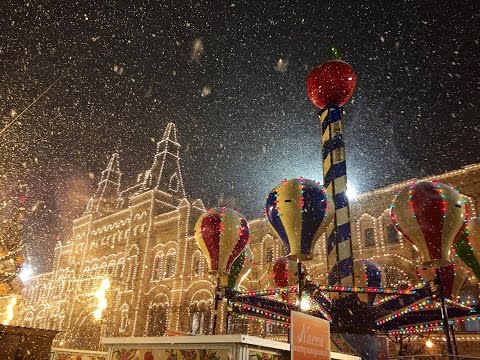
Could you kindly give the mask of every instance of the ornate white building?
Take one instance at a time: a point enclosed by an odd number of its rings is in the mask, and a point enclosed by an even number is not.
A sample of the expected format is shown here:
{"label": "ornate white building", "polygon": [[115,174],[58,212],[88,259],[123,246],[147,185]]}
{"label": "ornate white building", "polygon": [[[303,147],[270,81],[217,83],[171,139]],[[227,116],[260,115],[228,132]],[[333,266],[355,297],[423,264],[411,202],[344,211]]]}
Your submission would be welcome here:
{"label": "ornate white building", "polygon": [[[214,279],[205,273],[205,263],[193,237],[193,228],[198,217],[205,209],[201,200],[189,201],[185,196],[180,161],[180,146],[174,124],[169,123],[157,147],[151,168],[139,175],[134,186],[121,190],[121,174],[118,154],[114,154],[102,174],[97,190],[87,205],[85,213],[73,222],[72,238],[56,244],[54,265],[51,272],[36,276],[23,290],[23,301],[12,324],[61,330],[54,345],[71,348],[99,348],[99,336],[161,336],[168,330],[195,333],[209,333],[211,328]],[[356,258],[372,258],[384,265],[388,286],[396,286],[400,283],[416,282],[413,250],[391,226],[387,210],[395,191],[407,184],[400,183],[359,196],[351,204],[353,248]],[[265,218],[250,220],[252,248],[254,259],[253,269],[242,286],[246,289],[258,289],[275,287],[270,275],[274,260],[284,254],[281,242],[273,236]],[[471,198],[470,205],[473,211],[477,211],[480,194],[480,163],[434,177],[440,181],[451,183]],[[306,264],[310,275],[316,282],[324,283],[326,279],[325,238],[317,244],[315,259]],[[106,276],[113,284],[107,292],[108,307],[103,313],[103,320],[97,322],[92,315],[97,303],[95,293]],[[235,320],[235,331],[249,331],[259,335],[274,335],[282,330],[260,324],[252,325],[240,320]],[[223,329],[225,324],[226,305],[222,302],[219,318],[219,328]],[[478,287],[471,279],[471,286]]]}

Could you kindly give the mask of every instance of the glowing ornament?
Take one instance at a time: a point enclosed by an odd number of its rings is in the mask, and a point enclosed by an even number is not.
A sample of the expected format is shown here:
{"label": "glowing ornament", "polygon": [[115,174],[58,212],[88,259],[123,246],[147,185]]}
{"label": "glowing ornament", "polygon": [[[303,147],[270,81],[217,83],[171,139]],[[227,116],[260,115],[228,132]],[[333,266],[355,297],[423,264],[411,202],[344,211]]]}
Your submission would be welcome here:
{"label": "glowing ornament", "polygon": [[195,238],[200,249],[205,257],[210,274],[225,275],[229,273],[233,263],[238,256],[243,252],[248,242],[249,236],[249,229],[247,221],[238,211],[224,207],[219,208],[213,208],[200,216],[195,225]]}
{"label": "glowing ornament", "polygon": [[466,206],[464,197],[455,189],[447,185],[437,182],[423,181],[421,182],[414,182],[399,192],[392,203],[390,210],[393,224],[418,250],[422,259],[422,265],[432,264],[436,268],[450,265],[450,250],[462,233],[465,226]]}
{"label": "glowing ornament", "polygon": [[315,243],[326,229],[333,217],[334,213],[334,208],[332,200],[328,197],[323,187],[314,181],[301,178],[297,179],[285,180],[271,191],[267,198],[266,205],[266,214],[271,226],[274,231],[282,241],[288,253],[288,257],[291,259],[307,260],[312,258],[312,254]]}
{"label": "glowing ornament", "polygon": [[460,237],[455,246],[455,252],[458,257],[464,264],[470,268],[480,282],[480,218],[471,218],[467,223],[466,229]]}
{"label": "glowing ornament", "polygon": [[[272,273],[274,281],[277,287],[282,287],[293,286],[298,284],[298,267],[296,261],[290,260],[286,257],[281,257],[276,260],[274,264]],[[302,271],[302,275],[306,276],[306,267],[302,262],[301,267]]]}
{"label": "glowing ornament", "polygon": [[330,105],[336,105],[340,107],[344,105],[352,96],[356,85],[356,74],[351,66],[346,62],[339,60],[338,51],[332,47],[330,55],[331,59],[315,67],[309,74],[306,81],[307,95],[312,103],[319,108],[323,109]]}

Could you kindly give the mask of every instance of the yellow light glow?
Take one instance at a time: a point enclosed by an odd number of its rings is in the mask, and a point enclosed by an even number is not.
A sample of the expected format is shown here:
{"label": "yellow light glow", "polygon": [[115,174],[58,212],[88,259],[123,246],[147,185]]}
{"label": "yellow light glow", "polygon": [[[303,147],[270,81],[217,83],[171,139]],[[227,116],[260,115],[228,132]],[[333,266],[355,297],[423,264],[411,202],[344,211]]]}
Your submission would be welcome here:
{"label": "yellow light glow", "polygon": [[110,282],[108,278],[104,278],[101,283],[100,288],[95,292],[95,296],[97,299],[97,306],[93,313],[95,320],[101,320],[103,311],[107,308],[108,305],[107,300],[105,296],[106,295],[106,291],[110,288]]}
{"label": "yellow light glow", "polygon": [[5,318],[3,322],[3,325],[9,325],[10,321],[12,321],[12,320],[14,316],[14,308],[17,302],[17,299],[14,295],[10,300],[6,308],[6,314]]}
{"label": "yellow light glow", "polygon": [[427,348],[431,348],[435,345],[434,344],[431,340],[427,340],[425,344],[425,345]]}

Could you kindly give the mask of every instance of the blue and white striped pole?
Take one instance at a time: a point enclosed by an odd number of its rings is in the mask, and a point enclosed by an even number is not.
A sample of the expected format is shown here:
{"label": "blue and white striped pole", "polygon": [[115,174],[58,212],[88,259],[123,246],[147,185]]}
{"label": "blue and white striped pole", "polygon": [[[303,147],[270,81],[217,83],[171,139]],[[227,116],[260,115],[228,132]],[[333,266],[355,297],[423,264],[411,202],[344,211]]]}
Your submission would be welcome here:
{"label": "blue and white striped pole", "polygon": [[335,205],[335,214],[334,219],[327,229],[327,240],[326,244],[327,250],[327,256],[328,278],[329,285],[335,285],[354,286],[353,263],[353,258],[349,204],[346,192],[347,188],[346,160],[344,142],[343,137],[342,110],[339,106],[333,105],[329,105],[319,113],[322,134],[321,138],[323,161],[324,186],[327,190],[327,194],[332,197]]}

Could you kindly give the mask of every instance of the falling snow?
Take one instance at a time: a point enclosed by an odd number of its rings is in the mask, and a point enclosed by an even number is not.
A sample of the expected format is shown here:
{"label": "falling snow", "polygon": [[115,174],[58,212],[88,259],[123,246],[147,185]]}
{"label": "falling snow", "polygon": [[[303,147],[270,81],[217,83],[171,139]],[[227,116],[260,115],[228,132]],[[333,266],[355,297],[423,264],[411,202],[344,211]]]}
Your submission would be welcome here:
{"label": "falling snow", "polygon": [[16,206],[20,196],[25,196],[27,215],[26,237],[30,248],[45,261],[36,266],[48,270],[55,241],[68,238],[68,224],[84,210],[86,201],[96,187],[109,154],[119,151],[124,184],[135,182],[136,174],[150,163],[155,144],[167,122],[176,122],[181,143],[185,185],[189,198],[202,198],[208,206],[215,205],[219,195],[234,199],[248,218],[261,215],[264,196],[280,178],[302,176],[318,180],[322,178],[317,110],[307,100],[304,81],[310,69],[326,59],[328,45],[339,47],[342,57],[358,71],[358,87],[351,102],[345,106],[348,177],[359,193],[409,178],[433,174],[479,161],[478,68],[479,43],[478,2],[427,1],[423,2],[303,2],[288,7],[284,1],[170,3],[142,1],[140,6],[127,3],[81,1],[66,6],[19,4],[4,5],[0,48],[2,72],[0,87],[2,193],[0,199],[6,211]]}

